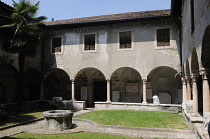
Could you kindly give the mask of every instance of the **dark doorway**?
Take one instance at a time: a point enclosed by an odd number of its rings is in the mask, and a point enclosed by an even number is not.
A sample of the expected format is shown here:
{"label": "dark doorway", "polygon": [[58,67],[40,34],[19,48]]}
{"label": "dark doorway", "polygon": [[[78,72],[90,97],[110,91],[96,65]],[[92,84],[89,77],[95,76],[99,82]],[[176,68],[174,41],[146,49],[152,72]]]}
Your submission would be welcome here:
{"label": "dark doorway", "polygon": [[94,101],[106,101],[107,99],[107,82],[105,81],[94,81]]}
{"label": "dark doorway", "polygon": [[197,81],[198,93],[198,110],[201,116],[203,116],[203,92],[202,83],[202,79],[201,75],[200,75]]}

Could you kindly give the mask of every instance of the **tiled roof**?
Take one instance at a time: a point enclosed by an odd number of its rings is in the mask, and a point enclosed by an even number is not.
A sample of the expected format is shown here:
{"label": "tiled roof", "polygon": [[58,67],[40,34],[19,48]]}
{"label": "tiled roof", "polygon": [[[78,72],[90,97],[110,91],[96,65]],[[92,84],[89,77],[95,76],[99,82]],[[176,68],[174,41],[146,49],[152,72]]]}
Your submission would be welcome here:
{"label": "tiled roof", "polygon": [[165,16],[169,16],[171,14],[171,10],[170,9],[166,9],[164,10],[159,10],[147,11],[133,12],[123,13],[107,15],[96,16],[88,17],[78,18],[62,20],[52,21],[45,22],[45,25],[49,26],[54,25],[72,24],[80,23],[93,22],[97,22],[106,21],[115,20],[132,19],[141,18],[152,17]]}

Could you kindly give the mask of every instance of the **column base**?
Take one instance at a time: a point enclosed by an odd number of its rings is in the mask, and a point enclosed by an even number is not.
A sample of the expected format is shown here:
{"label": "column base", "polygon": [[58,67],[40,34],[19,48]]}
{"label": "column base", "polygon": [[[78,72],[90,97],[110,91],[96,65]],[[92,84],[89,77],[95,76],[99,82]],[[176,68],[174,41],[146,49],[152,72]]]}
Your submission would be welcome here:
{"label": "column base", "polygon": [[111,101],[109,100],[107,100],[106,103],[111,103]]}
{"label": "column base", "polygon": [[182,103],[182,109],[186,110],[186,103]]}
{"label": "column base", "polygon": [[198,113],[192,113],[192,116],[195,117],[199,117],[202,116]]}
{"label": "column base", "polygon": [[142,102],[142,104],[147,104],[147,102]]}
{"label": "column base", "polygon": [[77,100],[75,99],[71,99],[71,101],[75,102]]}

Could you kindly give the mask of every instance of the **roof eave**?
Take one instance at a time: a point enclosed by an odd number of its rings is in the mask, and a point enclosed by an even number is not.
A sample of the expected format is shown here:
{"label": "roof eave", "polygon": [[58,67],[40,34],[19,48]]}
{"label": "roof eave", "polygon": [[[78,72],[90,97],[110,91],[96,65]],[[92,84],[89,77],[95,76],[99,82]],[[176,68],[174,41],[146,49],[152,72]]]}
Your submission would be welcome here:
{"label": "roof eave", "polygon": [[164,15],[162,16],[155,16],[136,18],[130,18],[122,19],[106,20],[98,21],[82,22],[73,23],[59,24],[47,25],[45,26],[49,29],[53,28],[54,29],[72,28],[79,27],[90,26],[99,25],[114,24],[119,23],[132,22],[145,21],[157,19],[167,19],[171,18],[171,15]]}

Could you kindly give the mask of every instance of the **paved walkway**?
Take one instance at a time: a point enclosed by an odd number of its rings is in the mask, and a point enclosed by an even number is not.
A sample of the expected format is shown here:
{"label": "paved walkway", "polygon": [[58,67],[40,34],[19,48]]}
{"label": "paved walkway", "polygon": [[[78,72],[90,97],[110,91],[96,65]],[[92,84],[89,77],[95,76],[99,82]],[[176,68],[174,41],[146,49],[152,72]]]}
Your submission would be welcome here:
{"label": "paved walkway", "polygon": [[[94,122],[86,120],[77,119],[73,119],[73,129],[61,131],[48,131],[45,127],[45,121],[43,120],[39,121],[29,124],[15,127],[7,129],[0,131],[0,138],[6,136],[10,136],[19,133],[23,132],[27,132],[41,134],[57,134],[70,133],[87,132],[106,133],[117,134],[133,136],[140,137],[148,137],[155,138],[153,137],[166,138],[181,138],[192,139],[194,138],[194,134],[189,130],[166,129],[148,128],[143,128],[125,127],[111,126],[103,125],[99,125]],[[86,110],[82,110],[75,113],[74,114],[75,116],[78,115],[88,112],[90,112]]]}

